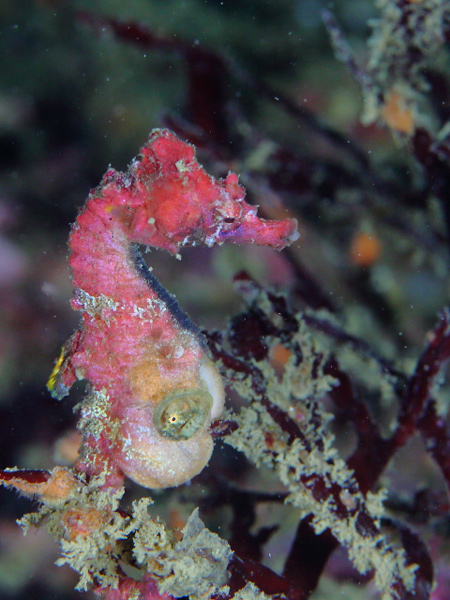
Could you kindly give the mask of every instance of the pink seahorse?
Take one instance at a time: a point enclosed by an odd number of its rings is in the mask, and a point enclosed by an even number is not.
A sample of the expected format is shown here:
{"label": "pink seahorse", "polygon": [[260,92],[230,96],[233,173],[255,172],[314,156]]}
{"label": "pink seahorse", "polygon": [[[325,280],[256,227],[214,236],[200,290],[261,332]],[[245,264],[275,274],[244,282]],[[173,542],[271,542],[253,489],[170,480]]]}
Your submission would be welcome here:
{"label": "pink seahorse", "polygon": [[232,172],[223,180],[214,179],[197,163],[193,146],[182,142],[167,130],[154,130],[141,152],[141,157],[133,162],[125,174],[109,169],[99,187],[91,192],[72,229],[69,245],[74,292],[72,307],[82,312],[82,325],[65,346],[47,385],[56,399],[65,396],[76,379],[86,379],[90,385],[90,392],[81,409],[82,451],[76,469],[95,476],[104,471],[108,485],[119,486],[124,474],[143,486],[154,488],[177,486],[200,472],[209,460],[213,445],[208,426],[223,412],[224,394],[221,377],[208,357],[201,334],[145,265],[138,248],[140,244],[177,253],[184,246],[221,244],[226,241],[267,245],[280,249],[298,237],[295,220],[269,221],[258,218],[255,209],[244,201],[245,192]]}

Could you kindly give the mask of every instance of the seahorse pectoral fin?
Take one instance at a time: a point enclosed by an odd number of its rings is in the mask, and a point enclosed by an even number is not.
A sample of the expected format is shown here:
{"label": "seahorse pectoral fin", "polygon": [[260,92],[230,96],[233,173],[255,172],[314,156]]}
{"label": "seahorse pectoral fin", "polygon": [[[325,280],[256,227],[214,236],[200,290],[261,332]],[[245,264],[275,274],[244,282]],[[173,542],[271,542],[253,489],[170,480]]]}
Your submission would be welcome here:
{"label": "seahorse pectoral fin", "polygon": [[71,360],[74,351],[78,345],[81,334],[81,331],[76,331],[67,341],[62,348],[60,355],[57,360],[47,383],[47,388],[51,394],[55,399],[60,400],[69,394],[70,388],[77,379]]}

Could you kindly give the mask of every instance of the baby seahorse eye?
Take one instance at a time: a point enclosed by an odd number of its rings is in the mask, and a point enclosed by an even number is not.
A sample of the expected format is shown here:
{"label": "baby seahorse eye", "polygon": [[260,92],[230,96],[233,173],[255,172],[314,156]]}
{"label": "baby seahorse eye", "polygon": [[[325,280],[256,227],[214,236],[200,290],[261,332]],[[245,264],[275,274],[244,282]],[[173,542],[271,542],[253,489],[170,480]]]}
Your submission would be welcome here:
{"label": "baby seahorse eye", "polygon": [[212,397],[206,390],[199,388],[185,388],[168,393],[159,403],[154,410],[153,421],[156,429],[162,436],[167,437],[175,441],[186,440],[192,437],[203,427],[211,412],[213,401]]}

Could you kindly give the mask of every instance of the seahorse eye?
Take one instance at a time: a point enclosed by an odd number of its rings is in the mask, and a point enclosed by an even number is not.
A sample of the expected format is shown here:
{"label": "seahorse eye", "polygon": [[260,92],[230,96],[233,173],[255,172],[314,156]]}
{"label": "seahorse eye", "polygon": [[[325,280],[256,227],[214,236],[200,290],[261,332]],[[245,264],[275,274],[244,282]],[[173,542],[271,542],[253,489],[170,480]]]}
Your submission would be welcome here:
{"label": "seahorse eye", "polygon": [[168,393],[159,403],[154,410],[153,421],[156,429],[162,436],[170,438],[175,441],[186,440],[194,436],[197,431],[202,428],[210,415],[213,402],[211,395],[205,390],[200,388],[185,388]]}

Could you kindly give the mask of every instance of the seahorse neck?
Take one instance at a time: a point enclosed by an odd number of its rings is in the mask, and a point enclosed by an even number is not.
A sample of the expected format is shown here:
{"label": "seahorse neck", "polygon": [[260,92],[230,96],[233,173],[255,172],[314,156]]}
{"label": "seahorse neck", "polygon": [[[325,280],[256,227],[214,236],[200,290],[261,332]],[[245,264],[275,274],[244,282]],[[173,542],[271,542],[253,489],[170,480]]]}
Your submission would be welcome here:
{"label": "seahorse neck", "polygon": [[79,215],[72,230],[69,243],[71,251],[69,261],[72,271],[72,280],[74,288],[93,297],[105,297],[116,303],[126,300],[132,302],[138,306],[149,299],[152,295],[146,283],[142,278],[135,265],[131,244],[126,226],[115,214],[110,205],[102,197],[92,196],[88,200],[83,211]]}

